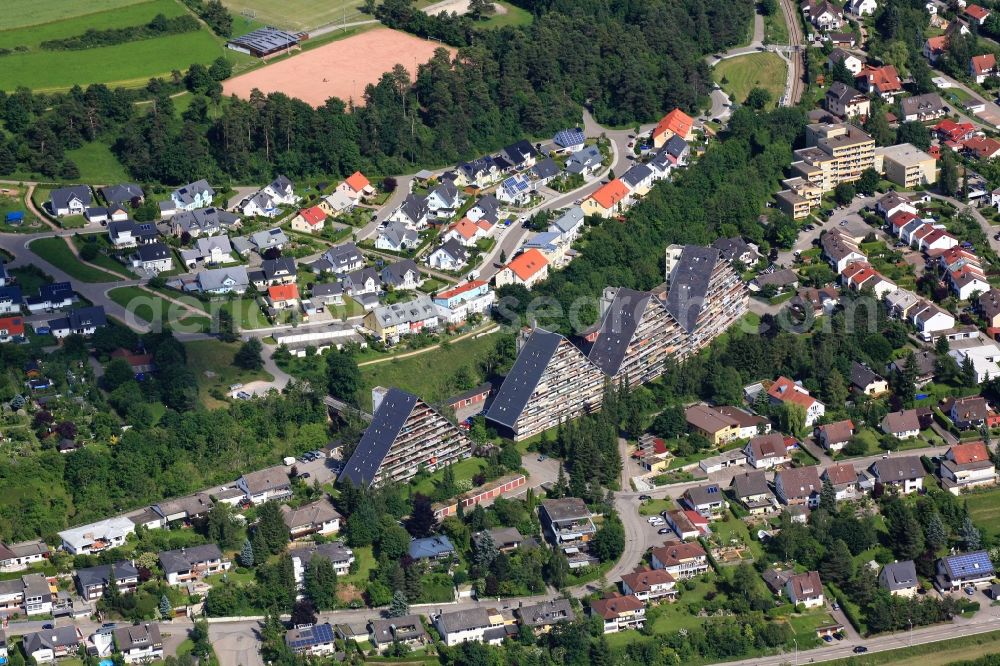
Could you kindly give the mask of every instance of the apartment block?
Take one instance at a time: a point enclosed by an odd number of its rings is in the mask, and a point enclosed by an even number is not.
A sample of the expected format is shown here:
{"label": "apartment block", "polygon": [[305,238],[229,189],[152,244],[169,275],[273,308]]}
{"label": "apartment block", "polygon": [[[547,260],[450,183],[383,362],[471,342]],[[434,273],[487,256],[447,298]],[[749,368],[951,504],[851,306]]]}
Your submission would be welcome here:
{"label": "apartment block", "polygon": [[[824,192],[833,190],[840,183],[857,181],[864,170],[874,166],[875,154],[875,143],[873,138],[850,123],[815,123],[806,126],[806,148],[793,151],[797,161],[791,166],[800,176],[804,170],[811,174],[808,179],[821,187]],[[799,161],[808,164],[813,168],[804,167],[796,168]]]}
{"label": "apartment block", "polygon": [[925,152],[908,143],[878,148],[875,155],[875,168],[889,180],[908,189],[935,183],[937,176],[935,159]]}
{"label": "apartment block", "polygon": [[405,482],[414,476],[422,465],[431,471],[471,455],[472,443],[465,433],[417,396],[396,388],[373,390],[374,416],[353,454],[346,463],[339,478],[349,479],[355,486],[379,484],[386,480]]}
{"label": "apartment block", "polygon": [[782,184],[787,189],[780,191],[776,194],[778,208],[794,219],[803,219],[807,217],[812,209],[819,206],[823,192],[822,188],[806,178],[796,176],[782,180]]}

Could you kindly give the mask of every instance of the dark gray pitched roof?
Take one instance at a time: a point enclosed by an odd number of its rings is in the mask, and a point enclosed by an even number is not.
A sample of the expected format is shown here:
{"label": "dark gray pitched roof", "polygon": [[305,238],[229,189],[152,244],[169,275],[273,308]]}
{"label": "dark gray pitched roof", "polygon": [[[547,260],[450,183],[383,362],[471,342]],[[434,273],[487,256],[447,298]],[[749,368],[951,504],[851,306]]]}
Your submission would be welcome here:
{"label": "dark gray pitched roof", "polygon": [[348,478],[355,486],[370,485],[374,480],[378,470],[392,445],[416,404],[417,396],[397,388],[390,388],[373,416],[373,420],[365,432],[352,455],[345,465],[338,479]]}
{"label": "dark gray pitched roof", "polygon": [[688,142],[678,135],[674,133],[667,141],[661,150],[676,158],[682,156],[685,152],[689,151],[689,146]]}
{"label": "dark gray pitched roof", "polygon": [[110,205],[129,203],[136,198],[142,198],[144,194],[140,186],[132,183],[124,183],[100,188],[99,192],[106,202]]}
{"label": "dark gray pitched roof", "polygon": [[652,171],[645,165],[641,164],[637,164],[628,169],[621,177],[622,182],[626,184],[630,189],[636,187],[639,183],[648,178],[652,175]]}
{"label": "dark gray pitched roof", "polygon": [[708,293],[712,274],[720,258],[720,252],[714,248],[689,245],[684,247],[680,258],[670,278],[670,285],[667,297],[666,307],[686,332],[691,333],[695,328],[702,306]]}
{"label": "dark gray pitched roof", "polygon": [[140,261],[153,261],[165,259],[170,257],[170,250],[165,244],[158,242],[139,246],[137,251]]}
{"label": "dark gray pitched roof", "polygon": [[262,260],[261,269],[266,279],[273,279],[279,273],[286,273],[287,275],[296,276],[297,272],[294,258],[289,257],[279,257],[281,258],[270,260]]}
{"label": "dark gray pitched roof", "polygon": [[926,473],[920,460],[919,456],[895,456],[879,460],[872,464],[871,468],[881,482],[898,482],[909,479],[922,478]]}
{"label": "dark gray pitched roof", "polygon": [[857,387],[863,389],[873,383],[882,379],[879,375],[866,366],[854,360],[851,370],[851,383]]}
{"label": "dark gray pitched roof", "polygon": [[76,625],[67,625],[28,634],[24,638],[23,643],[24,651],[29,655],[41,649],[51,649],[55,647],[66,647],[76,645],[79,640]]}
{"label": "dark gray pitched roof", "polygon": [[492,421],[512,428],[526,406],[531,395],[560,343],[564,339],[562,335],[535,328],[517,355],[517,359],[501,385],[487,413],[487,418]]}
{"label": "dark gray pitched roof", "polygon": [[75,198],[79,199],[84,206],[88,206],[92,201],[92,195],[89,186],[85,185],[76,185],[52,190],[49,197],[53,207],[53,212],[58,209],[67,208],[69,201]]}
{"label": "dark gray pitched roof", "polygon": [[419,279],[419,270],[415,262],[411,259],[406,259],[384,267],[381,273],[381,281],[385,284],[398,285],[403,283],[407,273],[411,271],[417,275],[415,279]]}
{"label": "dark gray pitched roof", "polygon": [[76,570],[76,576],[77,580],[81,588],[107,584],[110,579],[110,574],[113,565],[115,579],[122,579],[134,577],[138,577],[138,569],[130,562],[122,560],[111,565],[109,564]]}
{"label": "dark gray pitched roof", "polygon": [[410,220],[415,223],[427,215],[428,211],[427,197],[411,194],[406,197],[400,208],[402,212]]}
{"label": "dark gray pitched roof", "polygon": [[914,562],[911,560],[906,560],[885,564],[882,574],[887,587],[891,591],[915,587],[918,583]]}
{"label": "dark gray pitched roof", "polygon": [[446,253],[457,261],[463,262],[467,260],[469,256],[468,250],[455,238],[450,238],[437,249],[447,252]]}
{"label": "dark gray pitched roof", "polygon": [[629,344],[638,326],[640,320],[650,298],[651,294],[621,287],[603,317],[597,338],[589,352],[588,358],[607,375],[614,376],[618,371],[623,361]]}
{"label": "dark gray pitched roof", "polygon": [[541,179],[553,177],[562,171],[552,158],[547,158],[535,164],[535,166],[531,169],[535,176]]}
{"label": "dark gray pitched roof", "polygon": [[217,544],[206,544],[187,548],[160,552],[158,556],[165,574],[189,571],[194,564],[222,559],[222,554]]}
{"label": "dark gray pitched roof", "polygon": [[770,493],[770,491],[764,471],[752,471],[734,476],[731,485],[733,486],[736,497],[740,498]]}

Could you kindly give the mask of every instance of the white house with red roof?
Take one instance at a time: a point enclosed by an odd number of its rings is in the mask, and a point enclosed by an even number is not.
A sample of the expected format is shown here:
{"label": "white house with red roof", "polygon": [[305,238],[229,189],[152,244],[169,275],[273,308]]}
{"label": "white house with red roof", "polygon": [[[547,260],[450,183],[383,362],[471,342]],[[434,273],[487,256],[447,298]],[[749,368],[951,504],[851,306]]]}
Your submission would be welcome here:
{"label": "white house with red roof", "polygon": [[675,108],[663,117],[651,132],[651,138],[654,148],[660,148],[673,136],[677,135],[686,141],[690,141],[693,137],[693,132],[694,122],[692,118],[679,109]]}
{"label": "white house with red roof", "polygon": [[474,221],[464,216],[462,219],[454,223],[446,230],[442,236],[443,242],[453,238],[458,242],[467,247],[475,246],[477,241],[487,236],[492,226],[485,220]]}
{"label": "white house with red roof", "polygon": [[997,69],[996,56],[993,53],[974,56],[970,59],[969,68],[970,75],[975,79],[978,84],[983,84],[986,78],[997,73]]}
{"label": "white house with red roof", "polygon": [[866,65],[855,79],[858,88],[863,92],[877,94],[887,101],[891,102],[896,94],[902,91],[902,82],[895,67],[891,65],[876,66]]}
{"label": "white house with red roof", "polygon": [[985,443],[980,441],[954,445],[946,453],[940,464],[939,474],[943,486],[952,493],[957,495],[964,489],[980,486],[993,485],[997,483],[996,469],[991,460],[988,449]]}
{"label": "white house with red roof", "polygon": [[440,318],[445,324],[458,325],[464,323],[471,314],[484,314],[488,312],[495,300],[495,293],[486,281],[478,280],[473,280],[438,293],[433,298],[433,302],[438,312]]}
{"label": "white house with red roof", "polygon": [[360,171],[356,171],[337,186],[337,191],[342,193],[355,200],[374,194],[375,192],[369,181]]}
{"label": "white house with red roof", "polygon": [[809,391],[797,383],[786,377],[781,376],[771,384],[767,391],[770,401],[774,404],[793,404],[801,406],[805,411],[805,426],[810,427],[825,414],[825,405],[810,395]]}
{"label": "white house with red roof", "polygon": [[991,13],[990,10],[984,8],[976,4],[968,4],[962,12],[964,16],[969,18],[973,22],[980,26],[984,25]]}
{"label": "white house with red roof", "polygon": [[547,278],[549,263],[543,254],[537,249],[532,249],[518,255],[495,275],[495,283],[498,288],[510,284],[519,284],[529,289],[535,284]]}
{"label": "white house with red roof", "polygon": [[316,233],[323,230],[325,226],[326,212],[318,205],[300,211],[291,221],[291,228],[296,231],[307,233]]}
{"label": "white house with red roof", "polygon": [[296,308],[299,303],[299,294],[297,284],[292,283],[290,284],[284,284],[274,285],[268,288],[266,296],[266,300],[269,306],[275,309],[285,309]]}

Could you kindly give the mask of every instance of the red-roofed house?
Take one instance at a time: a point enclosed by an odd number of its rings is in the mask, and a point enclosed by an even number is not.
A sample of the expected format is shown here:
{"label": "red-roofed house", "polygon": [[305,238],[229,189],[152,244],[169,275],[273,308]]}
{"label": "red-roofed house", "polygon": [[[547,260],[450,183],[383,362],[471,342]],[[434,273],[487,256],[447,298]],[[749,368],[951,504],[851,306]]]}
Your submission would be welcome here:
{"label": "red-roofed house", "polygon": [[351,198],[356,200],[364,196],[368,196],[374,194],[374,190],[369,181],[360,171],[356,171],[338,186],[337,191],[341,192]]}
{"label": "red-roofed house", "polygon": [[976,4],[970,4],[964,8],[963,14],[979,25],[982,26],[990,15],[990,11]]}
{"label": "red-roofed house", "polygon": [[624,594],[633,596],[640,601],[647,602],[665,597],[673,600],[676,596],[676,581],[666,570],[642,569],[622,576],[622,588]]}
{"label": "red-roofed house", "polygon": [[801,406],[806,412],[805,426],[810,428],[825,412],[825,406],[820,402],[811,396],[807,390],[786,377],[781,376],[769,387],[767,392],[771,402],[775,404],[780,403],[789,403]]}
{"label": "red-roofed house", "polygon": [[645,622],[645,604],[633,595],[628,595],[596,600],[590,603],[590,615],[603,618],[603,633],[614,633],[630,629],[638,629],[643,627]]}
{"label": "red-roofed house", "polygon": [[851,420],[842,420],[832,423],[822,425],[817,428],[817,439],[822,446],[829,451],[838,451],[844,447],[850,440],[854,434],[855,430],[855,426]]}
{"label": "red-roofed house", "polygon": [[313,207],[301,210],[292,220],[291,225],[292,230],[308,233],[314,233],[323,230],[325,226],[326,212],[318,206]]}
{"label": "red-roofed house", "polygon": [[284,309],[297,307],[299,302],[299,295],[297,283],[276,285],[268,287],[266,299],[269,306],[275,309]]}
{"label": "red-roofed house", "polygon": [[979,159],[991,159],[1000,155],[1000,141],[990,137],[982,137],[974,136],[963,143],[964,149],[972,154]]}
{"label": "red-roofed house", "polygon": [[931,37],[926,40],[923,49],[923,54],[932,64],[936,63],[937,59],[944,53],[947,48],[947,35],[940,35],[942,36]]}
{"label": "red-roofed house", "polygon": [[786,583],[785,592],[790,602],[796,606],[801,604],[807,608],[819,607],[824,604],[823,588],[819,574],[815,570],[791,576]]}
{"label": "red-roofed house", "polygon": [[[148,353],[138,354],[122,348],[110,352],[111,359],[121,358],[128,362],[134,373],[147,373],[153,371],[155,367],[153,359],[153,355]],[[0,326],[2,326],[2,320],[0,320]]]}
{"label": "red-roofed house", "polygon": [[892,226],[892,234],[900,238],[901,231],[904,226],[914,220],[919,219],[917,215],[909,211],[903,210],[892,215],[889,219],[889,221]]}
{"label": "red-roofed house", "polygon": [[0,318],[0,343],[4,343],[12,341],[21,341],[24,337],[24,319],[20,316],[7,317]]}
{"label": "red-roofed house", "polygon": [[985,79],[997,72],[996,57],[994,54],[985,54],[983,55],[974,56],[970,59],[969,68],[970,75],[980,84],[984,83]]}
{"label": "red-roofed house", "polygon": [[585,215],[594,215],[604,218],[609,218],[625,209],[629,193],[629,189],[621,180],[616,178],[604,185],[582,202],[581,207]]}
{"label": "red-roofed house", "polygon": [[692,118],[679,109],[674,109],[663,117],[652,131],[651,136],[654,148],[661,148],[672,136],[677,135],[686,141],[690,141],[693,137],[693,126],[694,122]]}
{"label": "red-roofed house", "polygon": [[864,92],[877,94],[887,101],[891,101],[896,93],[902,91],[902,82],[894,66],[886,65],[878,67],[866,65],[855,79],[858,88]]}
{"label": "red-roofed house", "polygon": [[981,440],[952,446],[941,461],[939,472],[943,487],[958,496],[962,489],[979,486],[994,485],[997,481],[995,467],[991,461],[987,447]]}
{"label": "red-roofed house", "polygon": [[674,542],[651,550],[651,564],[653,568],[665,570],[675,578],[681,579],[690,578],[707,572],[709,566],[706,552],[698,542]]}
{"label": "red-roofed house", "polygon": [[939,136],[944,141],[962,142],[972,137],[976,130],[975,126],[970,122],[957,123],[950,119],[944,119],[932,128]]}
{"label": "red-roofed house", "polygon": [[946,231],[941,229],[935,229],[920,241],[920,249],[927,251],[934,250],[946,250],[956,246],[960,241]]}
{"label": "red-roofed house", "polygon": [[536,249],[530,249],[516,257],[495,275],[495,283],[498,288],[510,284],[520,284],[530,289],[533,285],[547,277],[548,271],[548,262],[542,253]]}
{"label": "red-roofed house", "polygon": [[469,247],[474,246],[478,240],[484,237],[489,228],[488,222],[485,228],[466,217],[464,217],[452,225],[443,235],[442,241],[446,241],[453,238],[463,245]]}

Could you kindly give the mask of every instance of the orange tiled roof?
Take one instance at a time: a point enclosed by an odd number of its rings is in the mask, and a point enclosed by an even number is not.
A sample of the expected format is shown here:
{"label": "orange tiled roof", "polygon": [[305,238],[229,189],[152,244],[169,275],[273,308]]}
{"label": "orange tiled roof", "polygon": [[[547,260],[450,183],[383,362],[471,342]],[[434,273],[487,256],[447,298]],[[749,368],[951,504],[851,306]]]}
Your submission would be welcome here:
{"label": "orange tiled roof", "polygon": [[299,298],[298,288],[296,284],[292,283],[293,284],[279,285],[275,285],[268,288],[268,296],[272,302],[293,300]]}
{"label": "orange tiled roof", "polygon": [[981,6],[974,4],[970,4],[965,8],[964,13],[978,21],[982,21],[989,16],[990,12]]}
{"label": "orange tiled roof", "polygon": [[687,138],[693,126],[693,119],[689,116],[679,109],[675,108],[661,119],[653,131],[651,136],[656,137],[668,131],[678,135],[682,138]]}
{"label": "orange tiled roof", "polygon": [[628,195],[628,189],[622,181],[616,178],[595,191],[591,196],[603,209],[610,209]]}
{"label": "orange tiled roof", "polygon": [[360,192],[370,186],[370,182],[360,171],[356,171],[344,181],[356,192]]}
{"label": "orange tiled roof", "polygon": [[0,329],[4,329],[7,330],[9,335],[24,335],[24,321],[22,316],[14,316],[12,317],[8,317],[0,318]]}
{"label": "orange tiled roof", "polygon": [[452,230],[454,230],[466,240],[472,239],[480,228],[478,225],[466,217],[464,217],[453,225],[452,226]]}
{"label": "orange tiled roof", "polygon": [[954,461],[958,464],[967,464],[989,460],[989,455],[985,444],[981,441],[959,444],[951,447],[950,452]]}
{"label": "orange tiled roof", "polygon": [[301,210],[300,215],[308,224],[313,225],[321,223],[326,217],[326,213],[318,206],[313,206],[313,207]]}
{"label": "orange tiled roof", "polygon": [[801,406],[807,409],[815,403],[815,399],[806,393],[802,392],[792,380],[786,377],[781,376],[774,382],[768,390],[768,395],[783,402],[790,402]]}
{"label": "orange tiled roof", "polygon": [[514,258],[507,266],[514,272],[521,281],[527,281],[546,266],[548,262],[542,253],[536,249],[531,249]]}
{"label": "orange tiled roof", "polygon": [[986,54],[982,55],[974,56],[971,59],[971,68],[975,74],[980,74],[994,70],[996,67],[996,56],[993,54]]}
{"label": "orange tiled roof", "polygon": [[480,287],[486,283],[481,280],[474,280],[449,290],[440,292],[437,296],[439,298],[443,298],[447,299],[473,289]]}

